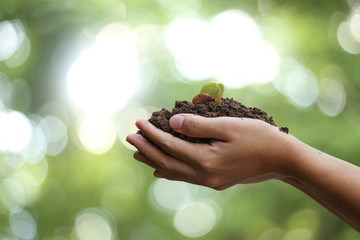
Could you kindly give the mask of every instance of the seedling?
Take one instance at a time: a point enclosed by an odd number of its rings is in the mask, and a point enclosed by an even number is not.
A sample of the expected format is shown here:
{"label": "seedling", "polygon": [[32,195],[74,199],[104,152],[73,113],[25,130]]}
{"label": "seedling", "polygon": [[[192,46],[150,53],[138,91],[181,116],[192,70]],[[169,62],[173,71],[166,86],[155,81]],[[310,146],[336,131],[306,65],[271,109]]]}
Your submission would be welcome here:
{"label": "seedling", "polygon": [[222,96],[224,92],[224,85],[220,82],[211,81],[209,82],[208,82],[201,88],[200,93],[193,98],[192,102],[195,104],[203,103],[207,102],[211,102],[213,101],[219,104],[221,103]]}

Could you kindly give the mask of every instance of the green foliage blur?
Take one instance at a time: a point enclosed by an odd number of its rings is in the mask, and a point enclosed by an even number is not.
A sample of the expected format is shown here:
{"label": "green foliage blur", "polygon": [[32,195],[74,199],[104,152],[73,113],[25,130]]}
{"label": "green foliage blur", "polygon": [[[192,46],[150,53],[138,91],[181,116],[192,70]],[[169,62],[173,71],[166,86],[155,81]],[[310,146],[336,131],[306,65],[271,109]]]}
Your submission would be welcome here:
{"label": "green foliage blur", "polygon": [[[179,194],[188,194],[187,203],[202,202],[211,206],[216,216],[215,224],[198,236],[184,234],[175,221],[179,209],[167,209],[159,199],[173,199],[165,193],[171,190],[171,183],[157,181],[152,174],[152,169],[133,160],[133,151],[124,143],[125,133],[135,132],[133,125],[137,117],[150,117],[151,112],[164,108],[171,109],[176,100],[191,100],[205,82],[214,78],[208,77],[195,81],[182,73],[174,56],[166,45],[162,31],[180,16],[195,15],[207,20],[228,10],[237,10],[245,13],[255,21],[264,40],[276,49],[279,59],[279,68],[273,80],[262,83],[253,83],[238,87],[225,87],[224,97],[233,97],[247,106],[256,106],[272,115],[277,125],[289,127],[290,133],[311,146],[359,166],[360,147],[360,42],[355,35],[353,42],[349,43],[342,39],[340,26],[359,11],[359,0],[305,0],[301,1],[263,0],[186,0],[181,1],[115,0],[1,0],[0,5],[0,37],[2,23],[10,22],[15,26],[21,26],[29,41],[30,51],[24,60],[11,58],[1,60],[1,50],[7,35],[0,40],[0,112],[16,111],[42,127],[43,118],[66,130],[65,146],[57,153],[47,153],[39,161],[27,162],[14,152],[2,151],[0,135],[0,239],[42,239],[46,240],[85,239],[173,240],[177,239],[236,240],[266,240],[355,239],[359,238],[356,232],[303,193],[278,181],[236,186],[221,192],[189,185],[181,185]],[[125,101],[123,107],[110,115],[116,129],[112,129],[115,139],[109,149],[99,153],[92,152],[79,137],[79,122],[84,113],[76,106],[66,87],[69,69],[85,50],[94,44],[97,34],[107,25],[114,22],[121,23],[131,31],[140,32],[135,48],[144,63],[141,68],[144,75],[136,92]],[[296,87],[283,82],[291,80],[289,71],[294,64],[316,79],[306,86],[299,80]],[[314,91],[312,83],[317,87],[315,98],[309,103],[305,95]],[[125,95],[127,82],[117,89],[118,95]],[[14,93],[9,97],[6,83],[10,82]],[[355,29],[359,34],[360,26],[354,22]],[[85,83],[80,93],[90,88]],[[150,26],[150,33],[140,30]],[[60,143],[55,141],[54,150]],[[57,125],[60,118],[63,125]]]}

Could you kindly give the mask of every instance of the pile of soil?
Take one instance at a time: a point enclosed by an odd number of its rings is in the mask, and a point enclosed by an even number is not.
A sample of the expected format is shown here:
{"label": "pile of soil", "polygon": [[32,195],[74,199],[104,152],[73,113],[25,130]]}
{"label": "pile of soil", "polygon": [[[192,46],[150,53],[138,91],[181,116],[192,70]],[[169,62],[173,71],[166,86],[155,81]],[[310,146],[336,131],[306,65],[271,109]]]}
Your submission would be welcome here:
{"label": "pile of soil", "polygon": [[[267,113],[255,107],[251,107],[249,108],[237,101],[232,98],[223,98],[220,104],[215,102],[208,102],[195,104],[187,101],[176,101],[175,106],[171,112],[164,108],[161,111],[153,112],[151,117],[149,120],[153,125],[162,130],[170,133],[175,136],[187,141],[199,143],[209,143],[211,139],[201,138],[195,138],[186,136],[182,134],[177,133],[170,127],[169,123],[169,119],[174,115],[182,113],[189,113],[206,117],[222,117],[226,116],[228,117],[249,118],[258,119],[266,122],[274,126],[277,126],[273,120],[272,116],[269,117]],[[278,129],[283,132],[288,133],[289,131],[287,127],[282,127]],[[145,137],[146,137],[140,130],[138,133]]]}

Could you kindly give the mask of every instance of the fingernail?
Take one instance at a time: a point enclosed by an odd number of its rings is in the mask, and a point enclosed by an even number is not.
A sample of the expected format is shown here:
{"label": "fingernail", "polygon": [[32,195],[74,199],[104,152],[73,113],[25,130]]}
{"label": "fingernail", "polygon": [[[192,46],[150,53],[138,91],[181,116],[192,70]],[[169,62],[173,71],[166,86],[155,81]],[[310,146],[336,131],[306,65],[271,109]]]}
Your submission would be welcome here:
{"label": "fingernail", "polygon": [[142,162],[143,160],[142,154],[138,151],[136,151],[133,155],[134,159],[138,160],[138,161]]}
{"label": "fingernail", "polygon": [[126,137],[126,141],[131,144],[132,144],[131,135],[133,134],[131,134]]}
{"label": "fingernail", "polygon": [[160,172],[156,171],[154,173],[154,177],[159,178],[164,178],[164,177]]}
{"label": "fingernail", "polygon": [[139,134],[130,134],[126,137],[126,141],[131,144],[134,145],[133,140],[133,138],[137,136]]}
{"label": "fingernail", "polygon": [[170,120],[170,126],[175,130],[181,130],[183,125],[184,119],[184,117],[180,115],[177,115],[173,116]]}

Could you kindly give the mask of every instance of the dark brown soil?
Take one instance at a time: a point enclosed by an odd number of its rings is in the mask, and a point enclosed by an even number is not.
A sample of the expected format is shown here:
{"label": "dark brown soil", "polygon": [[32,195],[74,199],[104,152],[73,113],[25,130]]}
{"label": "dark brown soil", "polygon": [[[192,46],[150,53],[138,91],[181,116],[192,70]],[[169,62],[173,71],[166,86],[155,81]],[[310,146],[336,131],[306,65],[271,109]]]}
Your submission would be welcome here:
{"label": "dark brown soil", "polygon": [[[153,112],[151,117],[149,121],[158,128],[170,133],[175,136],[188,141],[200,143],[209,143],[211,139],[197,138],[190,137],[180,134],[176,132],[170,127],[169,123],[169,119],[174,115],[181,113],[189,113],[199,115],[206,117],[221,117],[225,116],[229,117],[248,118],[259,119],[264,121],[274,126],[277,126],[273,120],[272,116],[268,117],[267,113],[255,107],[251,107],[249,108],[237,101],[232,98],[223,98],[221,104],[213,102],[208,102],[204,103],[196,104],[186,101],[176,101],[174,107],[171,112],[164,108],[161,111]],[[282,127],[278,129],[286,134],[289,131],[287,127]],[[141,131],[137,132],[145,137]]]}

